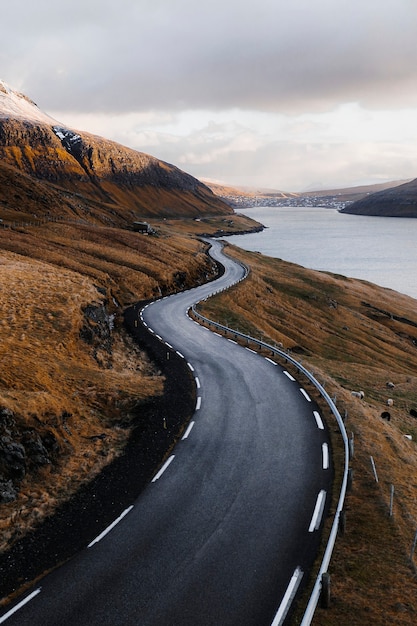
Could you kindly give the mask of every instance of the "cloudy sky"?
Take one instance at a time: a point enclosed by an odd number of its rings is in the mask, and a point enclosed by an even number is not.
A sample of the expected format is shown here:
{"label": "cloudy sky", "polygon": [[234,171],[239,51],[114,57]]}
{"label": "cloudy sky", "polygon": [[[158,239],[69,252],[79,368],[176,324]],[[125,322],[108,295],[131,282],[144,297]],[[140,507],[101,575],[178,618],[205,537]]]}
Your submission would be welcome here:
{"label": "cloudy sky", "polygon": [[0,43],[0,79],[31,97],[40,108],[68,126],[96,133],[175,164],[197,177],[228,183],[293,191],[347,186],[417,177],[417,0],[182,0],[35,0],[13,0],[7,6],[7,21],[3,15]]}

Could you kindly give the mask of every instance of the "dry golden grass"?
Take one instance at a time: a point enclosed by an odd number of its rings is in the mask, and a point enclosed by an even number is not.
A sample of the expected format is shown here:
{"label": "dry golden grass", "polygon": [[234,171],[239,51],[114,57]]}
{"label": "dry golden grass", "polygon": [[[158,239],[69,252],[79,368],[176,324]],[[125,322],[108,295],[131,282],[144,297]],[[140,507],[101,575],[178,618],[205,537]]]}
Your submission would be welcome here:
{"label": "dry golden grass", "polygon": [[[80,483],[92,477],[122,449],[130,431],[117,425],[120,420],[125,420],[133,406],[151,395],[161,393],[163,381],[145,357],[121,329],[115,330],[111,355],[105,355],[111,362],[111,369],[104,369],[93,356],[91,348],[78,335],[84,322],[83,306],[101,303],[104,298],[88,277],[44,263],[24,258],[14,253],[2,251],[0,255],[0,352],[2,366],[0,376],[0,405],[14,411],[19,431],[34,429],[40,434],[51,433],[56,439],[60,452],[55,464],[27,474],[20,486],[18,501],[0,505],[0,550],[76,490]],[[92,440],[99,433],[103,439]]]}
{"label": "dry golden grass", "polygon": [[[329,609],[318,609],[313,623],[318,625],[417,624],[417,615],[415,563],[409,561],[413,539],[417,528],[417,421],[408,412],[417,406],[417,309],[415,299],[364,282],[305,269],[295,265],[228,246],[227,251],[245,262],[251,269],[249,279],[203,304],[203,315],[271,343],[280,343],[317,376],[332,397],[336,395],[339,411],[344,415],[347,411],[346,428],[355,441],[355,454],[351,465],[354,472],[353,488],[346,499],[347,533],[338,539],[330,569],[332,577],[332,603]],[[395,489],[393,517],[389,516],[391,484]],[[363,400],[351,396],[351,390],[364,390],[365,396]],[[375,482],[370,456],[374,459],[379,481]],[[382,420],[381,413],[388,410],[392,421]],[[388,397],[394,399],[393,407],[387,407]],[[388,388],[386,382],[394,382],[395,388]],[[337,430],[336,425],[330,422],[331,430]],[[404,434],[412,435],[411,442]]]}

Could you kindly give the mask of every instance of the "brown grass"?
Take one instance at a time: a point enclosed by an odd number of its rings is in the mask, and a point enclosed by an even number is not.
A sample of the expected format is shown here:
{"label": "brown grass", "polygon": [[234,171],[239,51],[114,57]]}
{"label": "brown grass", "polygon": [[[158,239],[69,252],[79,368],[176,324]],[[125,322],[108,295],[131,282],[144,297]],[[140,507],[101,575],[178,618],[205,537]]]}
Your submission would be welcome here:
{"label": "brown grass", "polygon": [[[0,255],[0,350],[2,367],[0,375],[0,405],[14,411],[18,431],[36,430],[39,434],[52,433],[60,450],[56,463],[27,474],[20,486],[20,494],[17,501],[0,506],[0,549],[4,547],[54,508],[59,501],[68,497],[80,483],[92,477],[123,448],[130,430],[118,425],[135,405],[153,394],[161,393],[163,381],[146,358],[120,328],[114,332],[110,369],[100,366],[98,357],[93,358],[91,347],[80,338],[79,333],[84,320],[82,309],[89,304],[100,304],[104,299],[90,279],[79,274],[3,251]],[[99,434],[101,439],[90,439]]]}

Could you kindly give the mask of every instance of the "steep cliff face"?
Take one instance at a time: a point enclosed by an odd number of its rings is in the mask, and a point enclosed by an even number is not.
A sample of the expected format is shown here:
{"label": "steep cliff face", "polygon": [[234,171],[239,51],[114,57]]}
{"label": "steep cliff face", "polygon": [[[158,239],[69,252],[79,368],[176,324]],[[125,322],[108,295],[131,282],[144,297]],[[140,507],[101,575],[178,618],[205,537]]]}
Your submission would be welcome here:
{"label": "steep cliff face", "polygon": [[201,182],[172,165],[100,137],[70,129],[42,113],[33,102],[11,90],[0,81],[0,158],[3,164],[12,166],[25,174],[107,206],[114,222],[129,221],[138,216],[192,217],[204,214],[230,214],[232,210]]}
{"label": "steep cliff face", "polygon": [[353,203],[345,208],[342,212],[351,214],[376,216],[397,217],[417,217],[417,178],[415,180],[393,188],[375,193]]}

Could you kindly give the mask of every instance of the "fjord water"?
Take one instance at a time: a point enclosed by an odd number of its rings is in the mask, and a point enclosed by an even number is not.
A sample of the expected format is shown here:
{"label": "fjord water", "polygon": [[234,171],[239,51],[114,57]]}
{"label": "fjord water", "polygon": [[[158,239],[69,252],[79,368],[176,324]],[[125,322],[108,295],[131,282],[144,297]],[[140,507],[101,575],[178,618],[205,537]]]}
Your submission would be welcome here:
{"label": "fjord water", "polygon": [[417,298],[417,219],[361,216],[345,214],[331,208],[311,207],[255,207],[241,212],[268,227],[260,233],[233,236],[226,238],[232,243],[244,249],[289,261],[308,268],[326,271],[350,277],[363,279]]}

